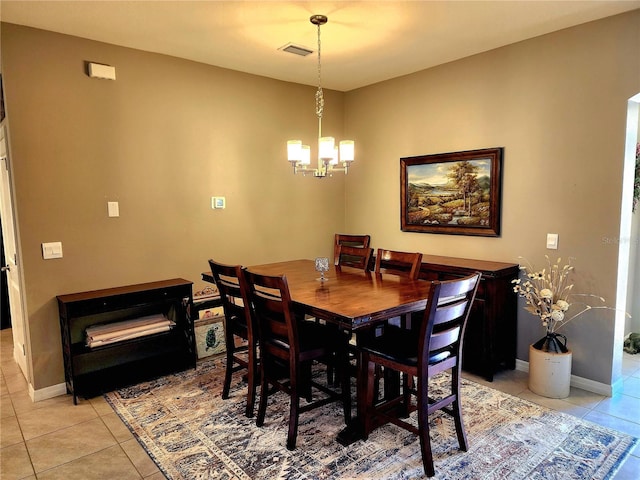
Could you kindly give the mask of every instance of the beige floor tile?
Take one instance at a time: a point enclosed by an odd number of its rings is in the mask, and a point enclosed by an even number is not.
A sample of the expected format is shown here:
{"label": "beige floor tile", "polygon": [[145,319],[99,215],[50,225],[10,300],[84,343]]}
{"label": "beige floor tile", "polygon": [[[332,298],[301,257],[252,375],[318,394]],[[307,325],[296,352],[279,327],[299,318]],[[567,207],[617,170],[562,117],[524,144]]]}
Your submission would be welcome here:
{"label": "beige floor tile", "polygon": [[10,395],[7,394],[0,396],[0,418],[3,418],[11,416],[15,416],[15,412],[12,403]]}
{"label": "beige floor tile", "polygon": [[102,480],[106,479],[123,480],[132,480],[141,479],[142,477],[136,470],[120,446],[116,445],[108,448],[72,461],[38,474],[38,480]]}
{"label": "beige floor tile", "polygon": [[71,403],[55,403],[48,406],[26,412],[17,412],[18,420],[22,429],[25,440],[29,440],[36,437],[43,435],[74,425],[79,424],[98,417],[97,413],[89,403],[78,405],[74,405]]}
{"label": "beige floor tile", "polygon": [[100,416],[110,414],[114,412],[111,406],[102,395],[98,397],[95,397],[89,400],[89,402]]}
{"label": "beige floor tile", "polygon": [[111,413],[100,417],[105,424],[109,429],[119,443],[126,441],[133,438],[133,435],[128,428],[122,421],[118,415],[115,412],[111,411]]}
{"label": "beige floor tile", "polygon": [[149,476],[144,477],[145,480],[166,480],[166,477],[161,473],[163,472],[159,471]]}
{"label": "beige floor tile", "polygon": [[131,440],[121,443],[121,446],[136,468],[144,478],[159,472],[159,470],[157,466],[142,447],[135,439],[131,439]]}
{"label": "beige floor tile", "polygon": [[0,395],[8,395],[9,393],[9,391],[4,378],[4,375],[2,375],[2,377],[0,380]]}
{"label": "beige floor tile", "polygon": [[639,476],[640,468],[640,458],[636,457],[629,457],[623,464],[618,472],[613,476],[612,480],[638,480]]}
{"label": "beige floor tile", "polygon": [[10,394],[13,401],[13,405],[17,415],[21,415],[22,413],[57,405],[62,405],[73,406],[72,396],[67,395],[58,396],[36,402],[32,401],[27,390]]}
{"label": "beige floor tile", "polygon": [[570,396],[563,400],[568,402],[588,409],[592,409],[602,401],[606,396],[602,395],[576,388],[572,387],[570,389]]}
{"label": "beige floor tile", "polygon": [[8,446],[23,442],[24,441],[22,433],[16,417],[5,417],[0,420],[0,448],[4,448]]}
{"label": "beige floor tile", "polygon": [[28,385],[26,380],[21,372],[5,375],[5,380],[9,393],[12,394],[21,391],[27,391]]}
{"label": "beige floor tile", "polygon": [[95,453],[116,444],[115,439],[99,417],[95,419],[28,440],[26,444],[32,460],[36,474],[87,455]]}
{"label": "beige floor tile", "polygon": [[636,423],[640,424],[640,402],[638,398],[625,395],[617,395],[613,397],[606,397],[593,409],[601,412]]}
{"label": "beige floor tile", "polygon": [[566,399],[554,399],[540,396],[528,390],[526,390],[519,395],[519,397],[541,406],[554,410],[569,414],[579,418],[582,418],[590,412],[590,410],[566,401]]}
{"label": "beige floor tile", "polygon": [[[634,397],[640,400],[640,377],[632,377],[624,378],[622,388],[620,392],[622,394]],[[640,405],[638,408],[640,409]]]}
{"label": "beige floor tile", "polygon": [[22,479],[27,478],[34,473],[26,447],[24,443],[20,443],[8,447],[0,449],[0,477],[4,480]]}

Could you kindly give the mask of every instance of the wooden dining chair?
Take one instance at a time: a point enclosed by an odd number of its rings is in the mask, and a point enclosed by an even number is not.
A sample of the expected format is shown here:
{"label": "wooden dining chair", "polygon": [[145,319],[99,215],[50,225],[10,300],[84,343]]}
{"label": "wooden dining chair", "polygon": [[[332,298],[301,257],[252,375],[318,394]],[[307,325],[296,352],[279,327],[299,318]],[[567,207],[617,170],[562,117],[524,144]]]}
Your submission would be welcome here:
{"label": "wooden dining chair", "polygon": [[346,234],[336,233],[334,237],[334,265],[339,256],[337,250],[338,246],[341,245],[352,247],[370,248],[370,235],[352,234]]}
{"label": "wooden dining chair", "polygon": [[[380,424],[390,422],[419,435],[424,471],[429,478],[435,474],[430,441],[428,416],[436,411],[441,410],[453,417],[460,449],[466,451],[468,447],[460,403],[461,393],[460,383],[464,332],[479,283],[481,274],[477,273],[463,278],[444,282],[434,281],[427,300],[427,306],[418,336],[409,330],[395,329],[391,333],[372,340],[369,344],[362,346],[362,366],[359,375],[366,389],[366,403],[364,407],[364,432],[366,437]],[[375,396],[375,368],[377,364],[404,373],[403,395],[380,403]],[[438,398],[429,388],[429,380],[435,375],[449,370],[448,383],[446,393]],[[417,409],[417,427],[402,418]],[[412,394],[417,397],[417,406],[411,403]],[[417,387],[413,389],[411,380],[417,378]]]}
{"label": "wooden dining chair", "polygon": [[378,248],[375,261],[375,273],[384,273],[397,275],[409,278],[415,280],[419,278],[422,257],[422,253],[414,253],[389,250]]}
{"label": "wooden dining chair", "polygon": [[[244,274],[248,288],[249,298],[258,327],[261,356],[260,361],[261,385],[256,425],[260,427],[264,424],[267,402],[271,386],[290,395],[290,406],[289,425],[286,446],[289,450],[295,449],[297,436],[299,414],[303,413],[335,401],[342,400],[346,425],[350,420],[350,382],[347,370],[342,368],[340,393],[312,379],[311,365],[316,361],[322,362],[327,359],[333,362],[334,355],[346,363],[346,345],[341,336],[336,337],[332,335],[333,331],[320,324],[296,318],[292,305],[288,284],[285,276],[268,276],[245,270]],[[325,394],[314,400],[312,396],[312,387]],[[306,398],[308,403],[300,405],[300,398]]]}
{"label": "wooden dining chair", "polygon": [[346,245],[337,245],[335,260],[335,266],[346,266],[364,270],[368,270],[370,260],[373,253],[373,249],[368,247],[353,247]]}
{"label": "wooden dining chair", "polygon": [[[421,253],[406,252],[383,249],[379,248],[376,255],[374,272],[382,274],[391,274],[415,280],[419,278],[422,257]],[[390,318],[387,322],[388,325],[405,328],[411,328],[411,315],[407,315],[403,317],[396,317]]]}
{"label": "wooden dining chair", "polygon": [[[246,286],[240,265],[229,265],[220,263],[210,259],[209,263],[212,275],[220,293],[225,317],[225,331],[226,363],[225,376],[222,394],[222,399],[228,399],[233,372],[246,370],[248,386],[246,408],[245,413],[248,418],[253,416],[256,393],[258,369],[257,334],[253,324]],[[246,345],[236,346],[236,336],[245,341]]]}

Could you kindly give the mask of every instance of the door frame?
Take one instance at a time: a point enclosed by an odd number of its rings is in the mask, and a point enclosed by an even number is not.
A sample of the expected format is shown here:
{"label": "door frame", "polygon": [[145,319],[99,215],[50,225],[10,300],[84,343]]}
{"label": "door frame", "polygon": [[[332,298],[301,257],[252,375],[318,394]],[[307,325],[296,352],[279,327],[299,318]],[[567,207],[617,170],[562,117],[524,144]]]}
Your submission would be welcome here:
{"label": "door frame", "polygon": [[[5,258],[0,259],[3,265],[9,265],[11,270],[7,275],[12,326],[13,344],[13,356],[29,385],[29,391],[33,390],[32,364],[30,342],[30,334],[26,320],[26,304],[24,294],[25,289],[21,265],[21,257],[17,218],[15,207],[15,200],[7,120],[6,116],[0,123],[0,169],[2,169],[0,183],[0,205],[4,211],[2,225],[5,250]],[[15,291],[13,295],[11,291],[13,287]],[[2,199],[7,199],[6,204]],[[13,253],[14,258],[10,259]]]}

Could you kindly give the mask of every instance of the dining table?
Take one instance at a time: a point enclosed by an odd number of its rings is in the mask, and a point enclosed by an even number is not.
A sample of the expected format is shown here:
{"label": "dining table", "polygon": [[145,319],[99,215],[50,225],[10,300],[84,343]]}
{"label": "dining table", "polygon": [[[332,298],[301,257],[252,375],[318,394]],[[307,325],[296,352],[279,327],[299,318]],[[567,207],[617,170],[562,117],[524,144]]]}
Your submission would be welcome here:
{"label": "dining table", "polygon": [[[391,274],[382,274],[349,267],[330,265],[328,271],[322,275],[316,270],[315,261],[309,258],[248,266],[248,270],[265,275],[284,275],[287,280],[294,309],[299,313],[317,318],[336,325],[349,336],[354,333],[358,336],[369,333],[389,319],[425,310],[431,282],[423,280],[414,280]],[[362,425],[364,417],[366,391],[359,371],[356,384],[356,415],[338,435],[337,441],[346,446],[364,437]],[[204,281],[213,282],[211,272],[203,272],[202,277]],[[337,341],[341,341],[346,335],[338,335]],[[358,365],[362,364],[358,358]]]}

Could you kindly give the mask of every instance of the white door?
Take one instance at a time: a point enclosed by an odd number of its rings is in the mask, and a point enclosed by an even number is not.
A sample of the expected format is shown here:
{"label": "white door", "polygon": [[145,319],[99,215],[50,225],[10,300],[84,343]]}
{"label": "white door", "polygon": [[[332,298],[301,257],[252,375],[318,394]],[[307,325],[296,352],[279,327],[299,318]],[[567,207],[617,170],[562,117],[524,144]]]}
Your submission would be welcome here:
{"label": "white door", "polygon": [[21,289],[21,274],[19,261],[16,248],[15,221],[11,191],[8,149],[8,143],[6,135],[6,126],[3,122],[0,126],[0,171],[1,176],[0,189],[0,213],[2,220],[2,230],[5,252],[5,258],[0,260],[2,269],[6,271],[7,275],[13,339],[14,347],[14,358],[20,367],[26,379],[30,382],[30,377],[28,373],[27,348]]}

